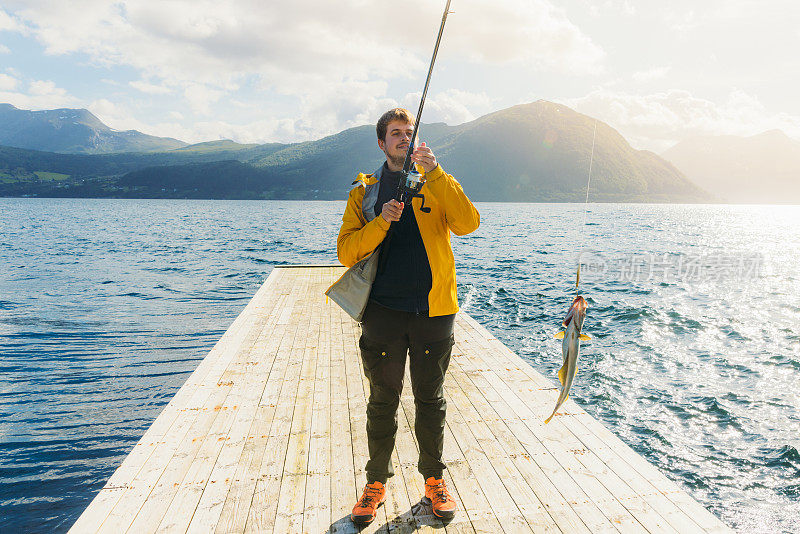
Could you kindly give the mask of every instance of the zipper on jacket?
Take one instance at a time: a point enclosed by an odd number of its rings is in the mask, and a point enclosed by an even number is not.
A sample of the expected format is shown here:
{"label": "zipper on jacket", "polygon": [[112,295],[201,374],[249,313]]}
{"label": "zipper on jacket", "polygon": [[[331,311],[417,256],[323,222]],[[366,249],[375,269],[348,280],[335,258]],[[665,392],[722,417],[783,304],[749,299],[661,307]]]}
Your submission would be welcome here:
{"label": "zipper on jacket", "polygon": [[[416,314],[421,315],[420,295],[421,289],[420,285],[421,271],[421,265],[417,257],[416,247],[412,247],[414,257],[412,258],[415,269],[415,302]],[[421,232],[419,229],[419,225],[412,205],[411,214],[414,218],[414,224],[420,236],[421,241]]]}

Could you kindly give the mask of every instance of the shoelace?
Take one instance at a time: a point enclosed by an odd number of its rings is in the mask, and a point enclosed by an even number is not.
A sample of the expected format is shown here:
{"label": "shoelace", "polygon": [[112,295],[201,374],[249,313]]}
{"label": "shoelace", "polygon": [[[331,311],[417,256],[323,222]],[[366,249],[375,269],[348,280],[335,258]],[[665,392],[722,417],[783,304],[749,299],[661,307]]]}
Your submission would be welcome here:
{"label": "shoelace", "polygon": [[432,485],[428,485],[429,488],[434,488],[439,489],[434,495],[433,503],[446,503],[450,498],[446,488],[443,483],[440,484]]}
{"label": "shoelace", "polygon": [[369,506],[372,502],[377,500],[380,494],[380,489],[371,487],[368,484],[365,488],[364,493],[361,500],[359,504],[361,507],[365,507]]}
{"label": "shoelace", "polygon": [[449,497],[445,491],[440,491],[442,492],[437,492],[434,496],[434,503],[446,503],[449,499]]}

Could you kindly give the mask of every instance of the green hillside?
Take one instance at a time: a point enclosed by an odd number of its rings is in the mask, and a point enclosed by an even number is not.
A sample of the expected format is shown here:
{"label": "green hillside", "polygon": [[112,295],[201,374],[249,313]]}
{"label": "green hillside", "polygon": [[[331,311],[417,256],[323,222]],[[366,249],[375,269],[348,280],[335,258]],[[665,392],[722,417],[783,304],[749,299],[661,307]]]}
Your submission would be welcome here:
{"label": "green hillside", "polygon": [[[269,198],[344,199],[357,172],[373,172],[385,159],[377,147],[374,126],[360,126],[315,141],[292,144],[241,145],[230,141],[215,141],[152,154],[66,155],[0,147],[0,195],[202,198]],[[562,105],[541,101],[496,112],[462,125],[422,124],[420,137],[433,148],[444,168],[459,179],[472,199],[479,201],[580,201],[584,200],[595,120]],[[708,195],[685,178],[675,167],[651,152],[634,150],[616,130],[598,120],[590,199],[595,201],[692,202],[709,200]],[[69,176],[58,180],[43,180],[37,172],[56,173]]]}

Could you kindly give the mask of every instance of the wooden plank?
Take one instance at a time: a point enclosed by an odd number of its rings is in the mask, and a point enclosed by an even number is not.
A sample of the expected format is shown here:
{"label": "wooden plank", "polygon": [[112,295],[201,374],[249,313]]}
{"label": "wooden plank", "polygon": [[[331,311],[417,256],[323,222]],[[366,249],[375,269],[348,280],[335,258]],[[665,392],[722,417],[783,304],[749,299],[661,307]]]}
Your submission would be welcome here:
{"label": "wooden plank", "polygon": [[[244,438],[236,440],[229,453],[222,457],[221,479],[217,481],[212,475],[219,460],[235,424],[240,421],[238,433],[244,433],[250,427],[252,416],[251,409],[256,400],[250,401],[250,405],[242,418],[237,419],[243,402],[247,402],[249,393],[246,388],[252,375],[247,364],[252,347],[261,332],[257,331],[252,332],[240,359],[234,363],[222,378],[233,385],[240,384],[246,387],[234,387],[220,409],[220,414],[206,435],[201,447],[181,482],[175,497],[166,511],[157,529],[161,532],[186,531],[196,512],[206,490],[210,490],[209,496],[218,505],[207,513],[204,509],[200,515],[205,518],[209,514],[207,530],[213,530],[227,490],[224,474],[236,468],[231,462],[238,457],[244,444]],[[210,489],[218,484],[225,485],[216,490]]]}
{"label": "wooden plank", "polygon": [[640,475],[618,452],[610,448],[589,429],[584,425],[580,418],[574,417],[569,420],[569,425],[577,431],[581,441],[587,448],[591,450],[622,479],[632,490],[649,504],[667,523],[676,532],[688,532],[697,531],[701,528],[690,516],[685,513],[671,501],[655,486],[648,480]]}
{"label": "wooden plank", "polygon": [[488,501],[490,509],[503,527],[504,532],[533,532],[506,488],[501,478],[503,471],[499,475],[495,468],[494,458],[490,458],[473,433],[470,423],[462,411],[466,407],[455,402],[448,405],[448,417],[453,434],[471,469],[475,474],[475,480],[481,488]]}
{"label": "wooden plank", "polygon": [[[449,487],[455,488],[458,493],[458,501],[461,507],[458,512],[457,518],[463,518],[469,526],[467,532],[473,531],[479,534],[490,534],[504,532],[499,520],[492,512],[488,497],[484,492],[469,464],[464,453],[454,435],[452,422],[448,421],[445,428],[446,443],[453,444],[445,450],[445,461],[447,469],[444,475]],[[464,530],[464,527],[459,526],[459,520],[455,525],[456,529]],[[452,523],[447,528],[449,529]]]}
{"label": "wooden plank", "polygon": [[[587,429],[591,429],[594,434],[607,442],[609,449],[617,452],[620,457],[624,457],[627,463],[635,469],[629,473],[646,478],[654,488],[661,488],[659,493],[685,505],[684,515],[692,520],[688,524],[681,522],[679,530],[698,527],[707,530],[726,532],[731,531],[722,522],[672,482],[602,425],[570,400],[567,405],[570,409],[569,418],[574,419],[580,419]],[[468,318],[472,328],[476,331],[482,331],[482,335],[495,352],[502,354],[517,364],[526,376],[524,381],[541,389],[551,389],[551,383],[541,375],[530,368],[525,362],[496,339],[473,319]]]}
{"label": "wooden plank", "polygon": [[[247,453],[247,445],[252,442],[252,431],[256,425],[255,416],[259,411],[259,405],[268,384],[276,354],[285,330],[282,325],[268,323],[262,330],[251,350],[244,370],[246,378],[241,385],[242,395],[235,422],[227,435],[205,488],[190,522],[188,532],[209,532],[215,529],[219,521],[228,495],[236,481],[237,471],[241,473],[240,466]],[[275,366],[275,371],[282,375],[282,366]],[[265,361],[261,358],[265,354],[273,356]]]}
{"label": "wooden plank", "polygon": [[[235,327],[227,336],[223,336],[224,343],[218,343],[187,381],[188,387],[184,386],[156,421],[139,443],[150,447],[150,454],[143,458],[135,469],[127,470],[121,467],[115,475],[126,481],[126,489],[113,504],[105,509],[107,516],[100,527],[105,532],[117,532],[125,530],[150,491],[172,455],[183,453],[179,449],[181,442],[191,435],[198,423],[219,415],[212,409],[230,393],[230,387],[218,380],[228,363],[235,360],[239,346],[252,325],[260,318],[254,311],[255,304],[265,292],[260,291],[251,301],[234,323]],[[159,440],[152,442],[154,436],[149,432],[160,426],[160,421],[165,421],[169,428]],[[76,522],[76,532],[84,528],[90,533],[92,528],[81,524]],[[88,511],[94,506],[104,506],[93,503]]]}
{"label": "wooden plank", "polygon": [[113,509],[126,493],[132,490],[131,483],[151,456],[155,454],[163,454],[162,450],[171,448],[178,440],[164,440],[164,436],[181,437],[181,430],[187,429],[186,411],[199,411],[209,394],[209,390],[198,388],[205,383],[214,383],[220,370],[236,353],[230,348],[236,346],[236,342],[246,328],[248,320],[254,320],[253,312],[256,304],[277,288],[281,275],[273,272],[226,332],[206,356],[153,423],[92,502],[71,528],[73,532],[95,532],[99,530]]}
{"label": "wooden plank", "polygon": [[445,428],[445,478],[459,508],[455,520],[443,525],[422,499],[425,484],[417,470],[418,448],[413,429],[415,409],[408,370],[398,412],[398,433],[392,459],[396,475],[387,485],[387,501],[372,524],[360,531],[350,520],[350,511],[365,483],[364,466],[368,458],[365,422],[369,385],[363,373],[357,343],[361,328],[322,294],[342,273],[336,267],[276,268],[149,429],[73,528],[73,532],[332,532],[434,532],[456,533],[535,532],[727,532],[731,530],[571,400],[550,425],[543,425],[557,394],[555,387],[465,313],[456,317],[456,343],[445,385],[448,413]]}
{"label": "wooden plank", "polygon": [[278,357],[280,347],[285,341],[289,329],[284,325],[276,325],[269,346],[264,352],[273,358],[273,366],[262,395],[256,404],[254,423],[247,440],[232,484],[227,494],[215,531],[220,533],[239,532],[244,530],[257,480],[257,473],[267,449],[269,431],[276,409],[276,402],[287,368],[287,359]]}
{"label": "wooden plank", "polygon": [[[274,357],[273,368],[263,392],[257,403],[257,410],[254,423],[246,444],[233,482],[227,494],[221,515],[216,527],[216,532],[241,532],[245,529],[257,483],[259,471],[269,450],[270,429],[275,415],[282,386],[286,379],[289,359],[286,355],[292,348],[297,328],[292,329],[285,325],[276,325],[273,336],[265,353]],[[296,296],[288,302],[297,302]]]}
{"label": "wooden plank", "polygon": [[[458,507],[456,515],[451,522],[445,524],[435,516],[429,503],[424,499],[425,481],[422,475],[418,470],[419,446],[414,430],[416,409],[411,384],[410,373],[406,372],[404,381],[405,385],[398,414],[399,424],[397,448],[400,468],[408,494],[409,503],[413,503],[410,510],[417,528],[422,532],[432,532],[443,528],[447,533],[464,532],[474,532],[457,488],[448,472],[444,472],[444,477],[452,496]],[[446,432],[442,460],[447,463],[448,451],[457,446],[451,436]],[[456,454],[450,450],[451,455]],[[469,528],[464,528],[465,523]]]}
{"label": "wooden plank", "polygon": [[[331,533],[354,534],[359,531],[350,518],[352,508],[356,501],[358,489],[352,444],[352,435],[346,363],[345,359],[352,359],[354,348],[350,337],[345,335],[344,326],[351,321],[333,302],[327,302],[327,309],[331,322],[330,328],[332,333],[331,342],[331,450],[336,456],[336,467],[331,474],[331,514],[332,518]],[[334,272],[328,280],[332,283],[339,276]]]}
{"label": "wooden plank", "polygon": [[[491,406],[497,402],[497,393],[491,388],[481,388],[476,393],[468,396],[484,421],[491,424],[491,430],[500,447],[507,453],[512,463],[538,500],[562,530],[566,532],[592,532],[580,515],[594,514],[595,521],[590,523],[596,528],[603,528],[606,522],[599,509],[593,506],[583,506],[580,514],[569,505],[570,500],[576,503],[589,500],[576,484],[562,483],[564,479],[569,477],[565,470],[551,458],[547,461],[531,455],[514,432],[519,428],[519,420],[511,414],[506,413],[501,417]],[[454,373],[457,381],[466,381],[466,375],[458,362],[458,372]],[[549,464],[556,467],[549,475],[545,472]],[[544,451],[537,449],[542,454],[549,454]]]}
{"label": "wooden plank", "polygon": [[330,362],[331,358],[330,329],[330,317],[323,305],[324,299],[321,289],[325,281],[323,270],[315,271],[317,279],[313,293],[319,299],[315,307],[318,329],[316,336],[318,341],[315,353],[316,359],[316,374],[314,378],[312,403],[313,407],[308,450],[308,464],[304,505],[301,510],[302,518],[302,531],[310,533],[323,533],[331,526],[331,478],[330,473],[332,468],[330,444],[331,440],[330,425],[331,416],[330,409]]}
{"label": "wooden plank", "polygon": [[[204,425],[195,421],[194,436],[191,440],[184,439],[184,444],[181,448],[181,453],[173,456],[166,464],[157,484],[146,500],[129,529],[130,532],[150,532],[156,529],[180,488],[180,483],[194,461],[203,442],[199,437],[210,428],[214,419],[208,418]],[[276,334],[273,329],[276,309],[272,309],[266,313],[267,320],[261,329],[261,337],[271,332],[272,339],[279,341],[282,337]],[[276,350],[268,350],[267,353],[273,357],[269,360],[265,361],[263,367],[271,372]],[[278,297],[275,308],[279,308],[284,299]],[[222,401],[213,405],[223,405]],[[272,375],[271,380],[275,381],[276,377]],[[234,387],[234,383],[227,387]]]}
{"label": "wooden plank", "polygon": [[[245,526],[244,532],[272,532],[276,521],[279,494],[283,477],[285,461],[302,367],[307,323],[305,318],[310,310],[307,302],[297,306],[297,311],[292,316],[295,320],[289,323],[293,332],[291,344],[282,345],[278,357],[288,359],[286,376],[277,399],[266,399],[270,404],[275,403],[275,411],[269,433],[265,452],[261,465],[258,470],[258,476]],[[294,280],[295,287],[302,287],[304,291],[308,291],[308,280]]]}
{"label": "wooden plank", "polygon": [[311,319],[303,318],[307,323],[298,353],[296,357],[303,359],[290,430],[278,501],[278,508],[273,532],[298,532],[302,530],[302,513],[304,504],[308,464],[308,451],[310,436],[314,379],[316,368],[316,349],[317,339],[313,335],[314,319],[319,317],[314,313],[319,307],[313,307],[309,310]]}
{"label": "wooden plank", "polygon": [[[533,531],[549,532],[556,530],[554,521],[519,473],[511,459],[492,434],[486,423],[468,400],[480,393],[469,391],[469,398],[466,396],[467,392],[462,392],[459,405],[465,428],[471,433],[474,441],[472,446],[479,449],[481,454],[478,458],[481,462],[480,467],[474,467],[479,480],[483,483],[494,481],[503,486],[487,487],[486,493],[493,496],[490,500],[498,516],[510,515],[516,519],[519,514],[528,524]],[[494,504],[494,500],[505,505],[505,510],[498,509],[501,504]],[[514,530],[522,529],[517,526]]]}
{"label": "wooden plank", "polygon": [[[670,525],[656,509],[651,506],[654,501],[655,494],[651,493],[646,496],[640,495],[622,480],[622,476],[605,466],[592,448],[584,448],[580,439],[584,434],[579,432],[571,433],[565,425],[556,425],[550,424],[548,430],[556,432],[561,439],[571,440],[572,445],[578,446],[577,451],[583,451],[579,457],[586,463],[592,463],[595,471],[605,473],[604,483],[611,484],[622,496],[619,501],[632,511],[640,522],[652,531],[668,532],[676,530],[684,532],[699,530],[694,522],[682,522],[677,526]],[[523,375],[520,379],[509,375],[505,376],[503,382],[507,385],[516,385],[518,391],[531,390],[531,384],[537,384],[540,389],[550,389],[547,381],[483,329],[482,337],[487,341],[482,348],[482,354],[500,354]],[[549,413],[547,407],[539,405],[538,413],[527,423],[543,427],[542,421]],[[706,517],[711,516],[714,526],[727,529],[720,521],[694,501],[690,499],[695,508],[702,509],[700,515]],[[571,414],[581,414],[588,420],[595,421],[569,400],[565,406]],[[626,457],[641,458],[635,453],[626,447]],[[481,327],[471,319],[472,327],[476,332],[480,332]],[[663,475],[658,472],[658,478],[665,479]],[[551,399],[555,398],[554,392]],[[502,365],[497,367],[503,369]]]}
{"label": "wooden plank", "polygon": [[487,457],[491,459],[492,465],[512,499],[533,531],[538,532],[559,532],[556,522],[522,475],[508,452],[522,448],[514,443],[501,443],[496,436],[497,415],[486,402],[482,391],[462,377],[456,364],[456,368],[453,377],[460,387],[453,389],[453,400],[457,402],[468,423],[471,432]]}
{"label": "wooden plank", "polygon": [[476,336],[471,340],[478,345],[478,350],[470,351],[468,357],[474,358],[489,369],[482,372],[470,374],[470,378],[479,384],[486,379],[486,384],[497,389],[505,406],[500,409],[504,414],[516,414],[525,426],[532,430],[536,436],[540,436],[540,442],[545,448],[570,474],[615,528],[621,532],[642,532],[647,531],[602,482],[610,485],[608,472],[601,469],[589,469],[581,461],[580,455],[575,452],[590,454],[592,452],[582,450],[559,425],[544,425],[543,419],[534,414],[529,406],[509,386],[508,381],[513,379],[508,369],[508,362],[493,357],[493,353],[483,353],[489,348],[480,344],[480,338]]}
{"label": "wooden plank", "polygon": [[[238,401],[239,407],[235,412],[234,421],[227,434],[222,441],[222,446],[215,459],[211,458],[213,466],[197,501],[186,532],[191,533],[206,533],[214,530],[222,511],[228,493],[253,424],[253,420],[270,370],[265,366],[257,367],[258,362],[255,357],[246,363],[253,365],[243,370],[245,377],[239,389]],[[254,346],[259,347],[258,340]]]}
{"label": "wooden plank", "polygon": [[[515,441],[521,445],[523,449],[512,449],[521,458],[531,458],[535,465],[527,464],[534,477],[539,470],[546,477],[538,479],[543,483],[542,490],[549,493],[551,499],[560,494],[561,505],[558,499],[549,508],[561,508],[560,512],[554,510],[555,515],[566,521],[565,528],[574,528],[582,530],[573,518],[577,516],[591,532],[604,532],[617,530],[593,501],[591,497],[573,477],[569,468],[562,465],[558,460],[541,442],[538,436],[526,426],[500,395],[483,380],[482,374],[492,368],[471,356],[471,352],[485,350],[476,344],[468,332],[461,333],[467,344],[464,349],[464,356],[457,363],[466,377],[475,377],[479,388],[489,399],[496,411],[502,411],[502,416],[498,414],[499,424],[495,425],[495,429],[508,445],[513,447]],[[504,423],[514,438],[507,438],[502,429]],[[568,505],[574,512],[565,510]]]}
{"label": "wooden plank", "polygon": [[[346,321],[343,328],[344,336],[344,348],[351,356],[346,359],[346,374],[348,393],[348,400],[351,422],[351,439],[355,469],[356,499],[360,496],[366,483],[366,477],[365,466],[369,458],[366,428],[366,409],[368,393],[364,389],[363,379],[364,375],[361,361],[357,347],[357,341],[360,334],[360,328],[352,321]],[[376,519],[360,531],[365,534],[371,534],[378,531],[379,527],[387,525],[388,519],[385,506],[381,506],[377,511]]]}

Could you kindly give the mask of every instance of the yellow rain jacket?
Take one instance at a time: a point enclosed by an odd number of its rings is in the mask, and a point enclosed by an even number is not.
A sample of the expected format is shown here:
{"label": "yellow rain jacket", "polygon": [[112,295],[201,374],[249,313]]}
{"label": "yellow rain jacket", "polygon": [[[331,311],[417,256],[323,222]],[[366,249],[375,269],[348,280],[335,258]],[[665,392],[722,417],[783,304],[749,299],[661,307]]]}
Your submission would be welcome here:
{"label": "yellow rain jacket", "polygon": [[[423,202],[421,198],[412,198],[412,205],[423,243],[429,260],[432,276],[432,288],[428,297],[430,317],[453,314],[458,312],[455,265],[450,239],[450,230],[457,235],[466,235],[477,229],[480,223],[479,213],[465,194],[460,184],[450,175],[444,172],[440,165],[432,171],[425,174],[425,181],[420,191],[425,197],[424,205],[430,212],[419,211]],[[370,254],[385,238],[390,225],[383,217],[374,215],[375,203],[380,172],[370,174],[359,174],[356,181],[358,185],[351,190],[337,241],[338,258],[343,265],[350,267]],[[372,206],[363,206],[366,188],[374,189],[375,193],[370,195]],[[365,207],[367,214],[374,214],[370,221],[365,213]]]}

